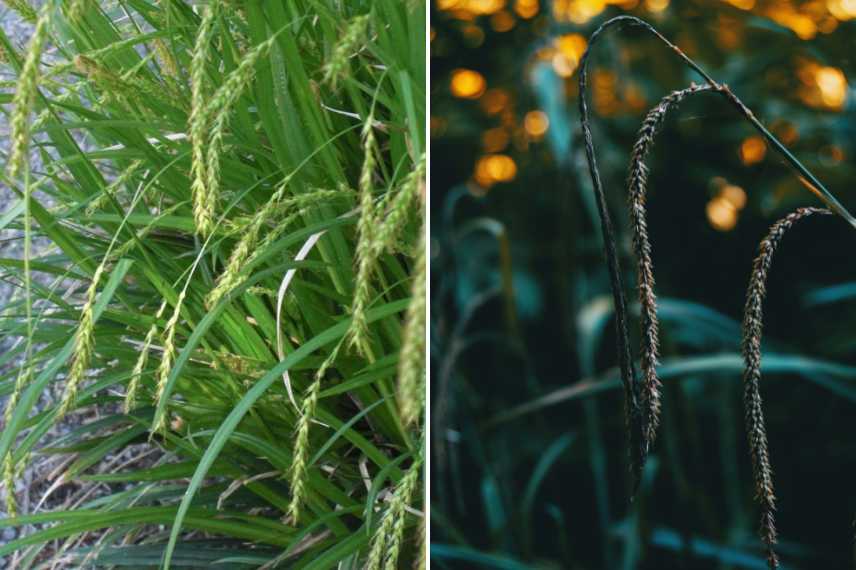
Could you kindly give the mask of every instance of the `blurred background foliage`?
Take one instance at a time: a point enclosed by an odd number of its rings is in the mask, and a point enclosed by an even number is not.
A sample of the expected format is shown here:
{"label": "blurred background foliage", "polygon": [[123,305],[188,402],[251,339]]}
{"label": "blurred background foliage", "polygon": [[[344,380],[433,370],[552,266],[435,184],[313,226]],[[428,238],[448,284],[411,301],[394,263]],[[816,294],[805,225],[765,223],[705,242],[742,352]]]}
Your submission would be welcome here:
{"label": "blurred background foliage", "polygon": [[[738,94],[774,134],[853,211],[856,134],[856,3],[851,0],[774,1],[758,0],[437,0],[432,7],[432,447],[432,564],[439,568],[764,568],[743,418],[739,324],[752,261],[770,224],[796,207],[819,203],[787,165],[724,100],[708,93],[689,98],[666,120],[650,159],[648,214],[660,305],[664,422],[638,497],[631,503],[609,288],[596,210],[579,131],[577,68],[591,30],[608,18],[626,12],[646,19]],[[771,272],[766,308],[763,393],[779,502],[780,551],[786,568],[853,568],[856,381],[856,267],[851,259],[856,233],[839,218],[818,218],[801,223],[787,236]],[[630,150],[644,114],[667,93],[701,80],[647,33],[631,28],[608,33],[590,65],[595,145],[619,238],[626,291],[635,301],[635,262],[631,254],[625,186]]]}

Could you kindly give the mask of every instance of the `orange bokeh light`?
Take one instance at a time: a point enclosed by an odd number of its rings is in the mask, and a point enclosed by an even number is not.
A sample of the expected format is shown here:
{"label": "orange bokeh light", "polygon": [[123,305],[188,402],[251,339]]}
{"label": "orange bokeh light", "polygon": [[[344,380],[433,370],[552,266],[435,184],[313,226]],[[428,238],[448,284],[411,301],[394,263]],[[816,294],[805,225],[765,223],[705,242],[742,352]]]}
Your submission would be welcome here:
{"label": "orange bokeh light", "polygon": [[510,96],[506,90],[498,88],[494,88],[486,91],[481,100],[481,106],[485,113],[489,115],[495,115],[507,108],[510,102]]}
{"label": "orange bokeh light", "polygon": [[517,172],[517,168],[516,164],[512,158],[503,154],[490,154],[480,158],[477,162],[474,177],[476,181],[483,187],[487,188],[498,182],[508,182],[514,179]]}
{"label": "orange bokeh light", "polygon": [[490,23],[493,30],[497,32],[506,32],[512,29],[516,23],[514,16],[509,11],[502,10],[491,16]]}
{"label": "orange bokeh light", "polygon": [[739,9],[744,10],[752,10],[755,6],[755,0],[724,0],[729,4]]}
{"label": "orange bokeh light", "polygon": [[554,14],[557,20],[564,21],[569,21],[578,24],[584,24],[604,11],[607,5],[606,0],[554,0],[553,5]]}
{"label": "orange bokeh light", "polygon": [[530,19],[539,13],[540,6],[538,0],[517,0],[514,9],[518,16],[524,19]]}
{"label": "orange bokeh light", "polygon": [[798,62],[797,75],[803,84],[798,91],[799,95],[803,102],[813,107],[837,111],[842,110],[846,101],[848,89],[847,80],[842,70],[838,68],[829,66],[822,66],[814,62],[802,60]]}
{"label": "orange bokeh light", "polygon": [[452,72],[450,87],[452,94],[456,97],[468,99],[477,99],[485,92],[486,86],[486,80],[479,72],[467,69],[457,69]]}
{"label": "orange bokeh light", "polygon": [[492,153],[497,153],[503,151],[509,145],[510,137],[506,129],[500,127],[496,127],[487,130],[482,135],[482,142],[485,152]]}
{"label": "orange bokeh light", "polygon": [[749,165],[757,163],[763,160],[767,150],[765,141],[759,136],[750,136],[741,143],[740,150],[740,156],[741,160],[745,165]]}
{"label": "orange bokeh light", "polygon": [[670,3],[670,0],[645,0],[645,7],[648,11],[656,13],[661,12],[667,9]]}
{"label": "orange bokeh light", "polygon": [[842,108],[845,101],[847,90],[847,82],[844,74],[842,70],[834,67],[822,67],[817,70],[816,77],[816,82],[820,90],[823,102],[829,107],[834,108]]}
{"label": "orange bokeh light", "polygon": [[524,118],[524,128],[529,137],[536,140],[542,138],[549,128],[549,118],[543,111],[535,110],[527,113]]}
{"label": "orange bokeh light", "polygon": [[708,202],[706,209],[706,214],[709,222],[714,229],[721,231],[729,231],[735,227],[737,222],[737,209],[727,200],[720,197],[716,197]]}
{"label": "orange bokeh light", "polygon": [[739,186],[731,184],[727,184],[722,187],[717,197],[726,201],[734,207],[738,211],[743,209],[747,202],[747,196],[745,191]]}

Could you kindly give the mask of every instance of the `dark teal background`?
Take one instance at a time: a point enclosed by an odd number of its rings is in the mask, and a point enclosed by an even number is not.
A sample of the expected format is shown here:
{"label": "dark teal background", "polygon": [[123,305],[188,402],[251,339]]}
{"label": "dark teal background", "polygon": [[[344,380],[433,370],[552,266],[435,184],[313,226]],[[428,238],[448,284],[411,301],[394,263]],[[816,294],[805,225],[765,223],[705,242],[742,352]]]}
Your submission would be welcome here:
{"label": "dark teal background", "polygon": [[[849,85],[844,107],[836,111],[808,105],[800,88],[806,62],[839,68],[851,82],[856,76],[856,20],[836,22],[835,30],[805,40],[771,20],[770,11],[785,5],[800,14],[821,14],[826,4],[756,3],[752,11],[739,10],[726,2],[673,1],[664,12],[609,7],[583,25],[556,21],[544,1],[538,15],[502,33],[491,30],[489,15],[463,20],[446,11],[433,9],[431,206],[432,320],[432,568],[660,568],[715,569],[766,568],[757,534],[758,519],[743,420],[739,326],[746,287],[758,243],[775,220],[800,206],[820,204],[771,148],[760,162],[745,166],[739,155],[740,143],[756,132],[717,96],[697,95],[669,115],[650,158],[648,215],[660,306],[664,385],[663,425],[638,498],[630,504],[628,467],[608,284],[598,222],[580,138],[575,74],[565,81],[537,63],[536,52],[562,32],[589,34],[600,23],[618,13],[638,14],[684,48],[717,79],[728,84],[765,124],[785,133],[784,119],[799,133],[789,147],[851,211],[856,209],[856,94]],[[765,310],[765,361],[779,368],[764,375],[762,385],[779,506],[780,554],[786,568],[853,568],[856,461],[856,231],[839,218],[825,217],[800,222],[786,237],[773,264]],[[630,248],[625,184],[630,150],[645,111],[671,91],[701,81],[661,44],[639,30],[613,31],[598,47],[590,70],[612,70],[620,90],[632,83],[643,96],[645,107],[593,118],[596,149],[620,245],[627,296],[635,302],[635,263]],[[492,87],[511,93],[515,126],[529,110],[544,109],[551,120],[546,139],[504,151],[518,165],[515,180],[480,191],[471,180],[485,131],[500,124],[475,101],[452,97],[449,87],[451,72],[459,68],[478,70]],[[749,200],[731,231],[711,228],[704,207],[715,197],[714,176],[744,188]],[[723,45],[724,28],[738,37],[731,47]],[[634,351],[638,352],[638,321],[633,317]],[[502,281],[504,266],[512,277],[510,287]],[[502,247],[507,241],[510,262],[503,262]]]}

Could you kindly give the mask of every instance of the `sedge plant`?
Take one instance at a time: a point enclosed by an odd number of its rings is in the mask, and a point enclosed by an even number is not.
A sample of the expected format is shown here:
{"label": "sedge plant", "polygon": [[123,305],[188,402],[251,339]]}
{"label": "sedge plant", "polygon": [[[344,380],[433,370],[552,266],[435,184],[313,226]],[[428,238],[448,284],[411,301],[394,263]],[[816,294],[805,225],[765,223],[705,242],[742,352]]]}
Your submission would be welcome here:
{"label": "sedge plant", "polygon": [[[615,310],[616,342],[625,401],[625,418],[634,494],[641,482],[643,470],[655,440],[661,412],[661,384],[657,370],[659,363],[659,328],[651,247],[646,218],[647,168],[645,161],[653,145],[657,132],[669,111],[689,96],[707,91],[722,96],[761,136],[796,172],[803,182],[829,209],[801,208],[774,224],[761,244],[754,264],[744,311],[742,349],[744,362],[744,409],[757,498],[761,508],[760,534],[765,546],[769,569],[780,567],[775,548],[777,537],[774,519],[775,501],[766,432],[761,405],[760,389],[762,304],[773,254],[783,235],[796,221],[813,214],[835,214],[856,228],[856,220],[816,176],[769,131],[727,85],[717,82],[693,60],[648,23],[633,16],[618,16],[603,23],[593,32],[580,62],[579,85],[580,118],[590,176],[596,199]],[[626,303],[615,236],[595,155],[586,95],[588,62],[592,48],[608,29],[624,25],[638,26],[668,46],[691,69],[706,82],[700,86],[695,84],[667,95],[645,117],[632,151],[628,180],[628,202],[637,268],[637,290],[641,316],[640,376],[637,373],[630,346]]]}
{"label": "sedge plant", "polygon": [[641,474],[655,438],[661,405],[659,381],[656,374],[657,352],[656,298],[653,287],[653,269],[650,263],[650,245],[647,240],[644,207],[645,174],[644,158],[652,142],[655,131],[670,106],[700,89],[695,85],[666,97],[647,116],[634,149],[629,180],[630,208],[634,232],[634,247],[639,266],[639,297],[643,312],[642,376],[637,375],[630,345],[626,302],[615,235],[596,158],[587,99],[587,68],[592,49],[609,29],[624,26],[636,26],[649,33],[669,48],[685,64],[705,81],[705,88],[721,96],[778,152],[800,177],[809,189],[834,212],[856,229],[856,219],[809,169],[780,142],[726,84],[718,82],[677,46],[648,23],[634,16],[623,15],[608,19],[592,33],[580,61],[579,80],[579,102],[580,120],[589,172],[594,190],[616,314],[616,345],[625,397],[625,420],[634,493],[641,481]]}
{"label": "sedge plant", "polygon": [[[25,260],[0,260],[0,270],[17,292],[4,307],[0,328],[8,346],[0,386],[6,405],[0,448],[8,516],[0,526],[29,529],[0,551],[19,567],[116,567],[131,559],[137,568],[181,568],[189,559],[236,568],[393,568],[424,565],[423,482],[424,352],[425,4],[387,0],[342,3],[325,0],[257,2],[154,0],[81,1],[49,0],[38,11],[25,2],[6,3],[35,28],[24,48],[0,31],[6,69],[17,77],[5,109],[11,133],[3,180],[17,198],[4,207],[0,227],[24,242]],[[16,482],[30,465],[49,460],[59,465],[36,513],[16,502]],[[74,498],[70,508],[52,509],[51,494],[65,485]],[[92,412],[98,417],[52,435],[65,422]],[[44,393],[58,394],[45,405]]]}

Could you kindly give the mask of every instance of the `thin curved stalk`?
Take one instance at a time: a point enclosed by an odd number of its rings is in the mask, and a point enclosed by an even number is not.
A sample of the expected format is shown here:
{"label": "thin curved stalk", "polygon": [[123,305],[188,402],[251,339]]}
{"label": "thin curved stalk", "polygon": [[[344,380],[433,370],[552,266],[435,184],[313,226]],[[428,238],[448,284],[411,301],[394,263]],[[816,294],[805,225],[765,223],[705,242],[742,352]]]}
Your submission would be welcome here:
{"label": "thin curved stalk", "polygon": [[[645,21],[633,16],[618,16],[607,21],[595,30],[589,40],[588,46],[581,60],[580,69],[580,102],[581,112],[584,107],[584,90],[587,58],[598,36],[609,27],[626,23],[632,25],[637,25],[650,32],[663,42],[683,60],[687,65],[701,76],[713,89],[722,93],[759,132],[807,182],[809,187],[828,207],[831,211],[841,216],[856,229],[856,219],[837,199],[816,176],[793,155],[781,141],[777,138],[756,118],[754,114],[730,89],[727,85],[718,83],[694,61],[685,54],[679,47],[672,43]],[[582,118],[585,123],[589,123],[587,109]],[[586,127],[589,131],[587,142],[590,138],[590,128]]]}
{"label": "thin curved stalk", "polygon": [[818,179],[771,133],[760,122],[746,105],[725,85],[717,82],[695,62],[648,23],[633,16],[619,16],[602,23],[590,36],[587,47],[580,61],[579,82],[579,110],[585,150],[599,215],[616,314],[617,345],[621,374],[625,395],[625,419],[630,445],[630,467],[634,482],[634,492],[638,484],[646,455],[644,440],[643,415],[640,407],[641,387],[636,377],[636,372],[629,341],[626,301],[622,281],[614,228],[609,213],[595,155],[586,95],[587,83],[587,66],[592,49],[605,31],[611,27],[625,24],[639,26],[654,35],[665,44],[692,69],[699,74],[713,90],[722,94],[797,171],[810,189],[829,206],[831,210],[844,218],[856,229],[856,220]]}
{"label": "thin curved stalk", "polygon": [[636,378],[635,366],[630,348],[626,301],[621,279],[621,272],[619,258],[617,254],[615,233],[609,213],[595,155],[586,97],[587,76],[586,71],[589,55],[599,36],[615,19],[608,21],[596,30],[589,39],[588,46],[580,61],[579,85],[579,108],[586,155],[600,219],[603,242],[615,308],[615,323],[618,355],[625,402],[625,427],[629,443],[630,455],[630,468],[633,480],[634,493],[638,485],[644,460],[644,455],[642,445],[641,412],[638,400],[639,388]]}
{"label": "thin curved stalk", "polygon": [[743,378],[744,382],[744,406],[746,426],[755,482],[756,498],[761,505],[760,534],[766,546],[769,569],[773,570],[779,567],[778,559],[774,548],[777,538],[774,516],[775,500],[770,459],[760,391],[761,365],[762,307],[766,289],[766,283],[773,255],[787,230],[797,221],[813,214],[832,214],[829,210],[817,208],[800,208],[774,224],[759,246],[759,254],[755,260],[749,284],[744,312],[742,350],[745,365]]}

